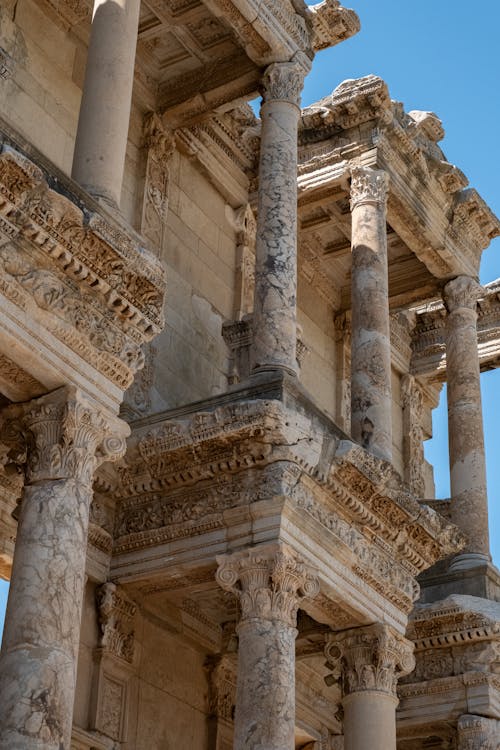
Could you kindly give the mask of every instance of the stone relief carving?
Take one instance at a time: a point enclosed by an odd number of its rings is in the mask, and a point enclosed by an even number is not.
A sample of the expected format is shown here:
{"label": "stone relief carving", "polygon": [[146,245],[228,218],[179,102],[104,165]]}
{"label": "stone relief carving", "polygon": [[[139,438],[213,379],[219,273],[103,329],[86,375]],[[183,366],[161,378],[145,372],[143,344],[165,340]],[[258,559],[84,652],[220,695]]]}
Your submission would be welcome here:
{"label": "stone relief carving", "polygon": [[157,254],[161,251],[168,210],[170,173],[170,164],[175,148],[175,140],[173,134],[166,130],[160,117],[154,113],[150,113],[144,121],[144,146],[147,151],[147,158],[144,197],[141,227],[141,233],[150,240]]}
{"label": "stone relief carving", "polygon": [[405,471],[405,478],[413,492],[419,497],[423,498],[425,494],[425,481],[423,472],[425,464],[423,441],[424,437],[422,428],[423,410],[423,392],[412,375],[405,375],[401,380],[401,386],[403,413],[403,448]]}
{"label": "stone relief carving", "polygon": [[360,22],[356,13],[341,6],[339,0],[324,0],[318,4],[314,5],[309,8],[313,27],[312,44],[313,51],[318,51],[332,46],[356,34],[360,29]]}
{"label": "stone relief carving", "polygon": [[135,635],[133,625],[137,607],[117,587],[113,582],[107,582],[97,589],[96,594],[99,624],[101,630],[100,647],[111,654],[131,664],[134,657],[134,641]]}
{"label": "stone relief carving", "polygon": [[499,740],[500,722],[494,719],[491,719],[467,714],[460,717],[457,724],[458,744],[458,750],[498,750],[499,746]]}

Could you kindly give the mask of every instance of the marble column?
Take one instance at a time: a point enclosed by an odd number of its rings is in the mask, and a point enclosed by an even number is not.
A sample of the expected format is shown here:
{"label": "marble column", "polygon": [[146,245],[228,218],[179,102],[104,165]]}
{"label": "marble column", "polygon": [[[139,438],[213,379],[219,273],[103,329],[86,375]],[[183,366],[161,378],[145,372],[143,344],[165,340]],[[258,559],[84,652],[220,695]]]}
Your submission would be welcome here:
{"label": "marble column", "polygon": [[140,0],[95,0],[84,84],[73,159],[72,178],[97,198],[101,198],[115,207],[119,206],[122,184],[130,116],[140,4]]}
{"label": "marble column", "polygon": [[241,616],[237,629],[239,641],[234,735],[234,750],[293,750],[295,723],[295,649],[297,608],[302,599],[315,596],[319,589],[317,580],[291,550],[282,545],[273,544],[241,551],[218,559],[217,581],[223,588],[236,594],[240,600]]}
{"label": "marble column", "polygon": [[388,461],[392,461],[392,415],[390,331],[388,289],[388,271],[386,225],[386,207],[388,184],[388,176],[384,171],[363,167],[355,167],[351,173],[352,251],[351,319],[351,430],[353,439],[375,455]]}
{"label": "marble column", "polygon": [[256,239],[255,284],[253,329],[253,363],[255,370],[282,369],[294,374],[298,371],[296,358],[297,228],[297,130],[300,111],[300,96],[310,61],[302,57],[297,61],[273,64],[266,69],[263,79],[263,101],[261,109],[262,122],[259,173],[257,230]]}
{"label": "marble column", "polygon": [[413,653],[413,644],[389,626],[382,624],[375,624],[370,626],[352,629],[331,635],[325,649],[326,661],[341,678],[344,715],[344,750],[396,750],[396,709],[398,702],[396,691],[397,679],[413,670],[415,663]]}
{"label": "marble column", "polygon": [[124,453],[128,426],[114,417],[104,417],[102,409],[88,400],[75,388],[65,387],[27,404],[8,407],[1,415],[27,444],[26,481],[21,503],[11,582],[0,659],[0,750],[69,750],[70,742],[84,580],[88,521],[94,471],[99,462],[116,459]]}
{"label": "marble column", "polygon": [[481,399],[479,363],[477,345],[477,301],[483,288],[472,278],[463,276],[450,281],[445,287],[443,297],[448,312],[446,330],[446,358],[448,413],[451,505],[451,520],[467,534],[468,542],[462,553],[453,560],[450,570],[458,570],[485,564],[490,559],[486,473]]}

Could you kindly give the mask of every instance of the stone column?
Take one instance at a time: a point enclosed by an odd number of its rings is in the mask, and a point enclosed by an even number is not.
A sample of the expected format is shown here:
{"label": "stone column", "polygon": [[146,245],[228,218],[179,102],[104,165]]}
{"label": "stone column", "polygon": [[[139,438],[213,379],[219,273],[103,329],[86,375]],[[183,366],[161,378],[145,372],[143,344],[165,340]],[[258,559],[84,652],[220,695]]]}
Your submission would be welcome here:
{"label": "stone column", "polygon": [[266,69],[263,80],[263,101],[261,109],[262,122],[259,175],[255,279],[253,357],[254,368],[263,370],[279,368],[297,374],[296,347],[297,229],[297,129],[300,112],[300,96],[309,60],[299,61],[273,64]]}
{"label": "stone column", "polygon": [[95,0],[84,85],[73,159],[72,178],[92,194],[115,206],[119,205],[121,192],[130,115],[134,69],[139,17],[140,0]]}
{"label": "stone column", "polygon": [[484,564],[490,560],[485,458],[481,401],[479,361],[477,347],[477,301],[483,289],[473,278],[463,276],[450,281],[444,288],[444,301],[448,312],[446,334],[446,358],[451,501],[451,521],[466,533],[469,541],[463,552],[454,559],[450,570],[458,570]]}
{"label": "stone column", "polygon": [[386,208],[388,177],[384,171],[357,166],[351,173],[352,250],[352,270],[351,303],[352,308],[351,363],[351,430],[353,439],[378,457],[392,461],[392,418],[390,330],[388,292],[388,271],[386,225]]}
{"label": "stone column", "polygon": [[308,571],[306,566],[284,545],[266,545],[218,558],[217,580],[220,585],[238,596],[241,607],[241,619],[237,628],[239,643],[234,736],[234,750],[293,750],[295,722],[295,660],[296,616],[299,603],[303,598],[315,596],[319,589],[318,581]]}
{"label": "stone column", "polygon": [[343,698],[342,703],[344,711],[344,750],[396,750],[396,709],[398,702],[396,691],[397,679],[413,670],[415,663],[413,655],[413,644],[389,626],[382,624],[375,624],[370,626],[353,629],[331,635],[325,650],[328,663],[341,680]]}
{"label": "stone column", "polygon": [[128,426],[114,417],[106,418],[100,409],[74,388],[65,387],[27,404],[10,407],[4,411],[12,420],[12,429],[21,428],[27,442],[26,480],[20,511],[11,583],[0,658],[0,750],[69,750],[70,742],[84,581],[88,522],[94,472],[100,462],[123,455]]}

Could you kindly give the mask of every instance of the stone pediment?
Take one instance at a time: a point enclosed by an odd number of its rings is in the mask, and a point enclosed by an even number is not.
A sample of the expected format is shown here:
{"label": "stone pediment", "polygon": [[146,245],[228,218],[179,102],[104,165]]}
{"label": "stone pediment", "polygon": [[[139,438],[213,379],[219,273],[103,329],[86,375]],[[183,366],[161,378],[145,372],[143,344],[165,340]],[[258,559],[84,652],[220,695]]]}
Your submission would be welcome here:
{"label": "stone pediment", "polygon": [[[417,502],[392,466],[356,445],[318,411],[296,384],[266,377],[257,385],[238,386],[240,390],[172,413],[135,423],[127,459],[118,469],[119,481],[113,493],[117,504],[112,567],[116,579],[140,581],[142,568],[166,580],[178,565],[191,569],[214,564],[214,557],[252,538],[255,543],[275,539],[309,552],[311,564],[319,569],[324,592],[309,610],[318,621],[331,623],[350,598],[351,618],[366,619],[369,608],[384,606],[401,626],[419,593],[415,575],[460,547],[461,535],[440,515]],[[329,600],[334,590],[338,609]],[[167,553],[169,564],[162,563]]]}

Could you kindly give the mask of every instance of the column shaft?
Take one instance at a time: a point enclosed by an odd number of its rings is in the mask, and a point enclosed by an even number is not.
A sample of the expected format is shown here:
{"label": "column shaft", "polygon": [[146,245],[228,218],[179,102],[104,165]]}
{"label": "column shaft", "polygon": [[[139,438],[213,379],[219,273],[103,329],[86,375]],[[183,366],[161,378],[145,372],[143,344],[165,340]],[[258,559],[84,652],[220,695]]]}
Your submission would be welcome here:
{"label": "column shaft", "polygon": [[390,328],[389,319],[386,220],[387,175],[384,171],[360,167],[352,170],[351,195],[352,227],[352,289],[351,293],[352,315],[351,359],[351,425],[352,437],[368,450],[381,458],[392,461],[392,410]]}
{"label": "column shaft", "polygon": [[444,292],[445,303],[448,309],[446,339],[447,385],[451,503],[451,520],[468,535],[468,544],[452,565],[454,569],[484,562],[490,560],[486,476],[479,365],[477,346],[477,300],[482,288],[472,278],[459,277],[446,285]]}
{"label": "column shaft", "polygon": [[332,634],[324,649],[328,665],[341,675],[344,715],[344,750],[396,750],[396,709],[398,702],[396,691],[397,679],[414,669],[413,644],[387,625],[378,623],[373,625]]}
{"label": "column shaft", "polygon": [[295,727],[295,659],[296,615],[299,602],[306,597],[313,597],[319,590],[318,582],[308,571],[305,565],[284,545],[273,544],[242,551],[229,556],[218,558],[217,581],[223,588],[236,594],[240,601],[242,616],[237,629],[239,640],[237,684],[234,730],[234,750],[293,750]]}
{"label": "column shaft", "polygon": [[84,85],[73,159],[72,178],[97,197],[101,197],[116,206],[120,203],[121,192],[130,115],[140,4],[140,0],[95,0]]}
{"label": "column shaft", "polygon": [[280,622],[273,622],[260,618],[253,618],[240,624],[238,628],[239,646],[234,741],[234,750],[256,750],[261,747],[270,750],[291,750],[294,746],[295,716],[295,642],[297,630]]}
{"label": "column shaft", "polygon": [[266,70],[263,81],[264,91],[261,113],[262,124],[259,174],[254,313],[253,355],[254,367],[258,369],[281,368],[293,373],[297,373],[296,350],[297,224],[297,129],[300,112],[300,97],[305,71],[300,63],[275,63]]}
{"label": "column shaft", "polygon": [[89,507],[92,495],[92,482],[95,466],[105,457],[117,457],[124,452],[126,426],[112,418],[118,431],[117,439],[107,437],[110,423],[74,389],[63,388],[26,405],[10,407],[12,424],[22,424],[27,440],[28,457],[25,486],[21,507],[0,662],[0,750],[69,750],[70,744],[85,567]]}
{"label": "column shaft", "polygon": [[386,694],[373,691],[350,694],[343,700],[344,716],[344,750],[360,750],[365,748],[369,750],[396,750],[396,709],[398,702],[397,698]]}

